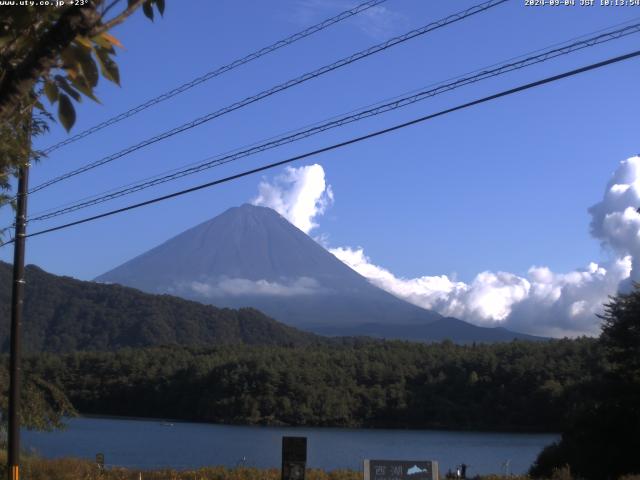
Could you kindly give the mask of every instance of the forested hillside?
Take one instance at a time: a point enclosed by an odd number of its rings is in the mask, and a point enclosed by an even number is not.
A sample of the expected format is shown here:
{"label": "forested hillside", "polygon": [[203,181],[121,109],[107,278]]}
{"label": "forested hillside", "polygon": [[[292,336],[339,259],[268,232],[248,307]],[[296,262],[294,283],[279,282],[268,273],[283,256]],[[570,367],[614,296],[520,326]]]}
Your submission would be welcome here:
{"label": "forested hillside", "polygon": [[220,347],[208,349],[178,348],[128,349],[111,353],[86,352],[67,355],[43,355],[26,362],[32,372],[62,387],[76,408],[83,413],[168,418],[226,423],[388,427],[558,431],[576,399],[576,387],[600,374],[601,356],[594,339],[581,339],[546,342],[515,342],[502,344],[460,346],[447,342],[429,345],[398,342],[353,341],[350,345],[319,346],[303,348],[267,347]]}
{"label": "forested hillside", "polygon": [[[150,295],[131,288],[83,281],[52,275],[33,265],[26,268],[27,285],[24,312],[24,347],[26,351],[70,352],[80,350],[110,350],[126,347],[141,347],[173,344],[177,345],[206,346],[226,344],[306,345],[322,341],[320,337],[286,326],[253,309],[222,309],[166,295]],[[11,265],[0,261],[0,318],[9,319],[11,291]],[[3,352],[8,350],[9,322],[0,322],[0,345]]]}

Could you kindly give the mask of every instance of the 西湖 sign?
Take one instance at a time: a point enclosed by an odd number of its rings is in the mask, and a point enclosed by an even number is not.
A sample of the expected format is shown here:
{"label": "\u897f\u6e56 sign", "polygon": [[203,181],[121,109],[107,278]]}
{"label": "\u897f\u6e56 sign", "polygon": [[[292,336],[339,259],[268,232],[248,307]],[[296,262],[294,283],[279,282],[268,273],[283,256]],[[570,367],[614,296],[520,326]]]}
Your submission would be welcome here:
{"label": "\u897f\u6e56 sign", "polygon": [[397,460],[364,460],[364,480],[438,480],[438,465],[436,461],[419,461]]}

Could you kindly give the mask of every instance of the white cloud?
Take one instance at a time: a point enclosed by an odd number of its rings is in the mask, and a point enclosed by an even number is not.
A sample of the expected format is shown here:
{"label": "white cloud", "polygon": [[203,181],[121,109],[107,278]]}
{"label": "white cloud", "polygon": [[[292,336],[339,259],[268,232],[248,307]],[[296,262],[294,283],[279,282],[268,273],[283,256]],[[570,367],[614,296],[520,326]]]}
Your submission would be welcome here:
{"label": "white cloud", "polygon": [[405,16],[397,12],[392,11],[387,7],[382,5],[378,5],[363,12],[356,17],[356,25],[367,35],[377,40],[384,40],[398,33],[399,28],[406,28],[407,20]]}
{"label": "white cloud", "polygon": [[300,26],[306,26],[316,22],[322,18],[327,16],[328,12],[344,10],[351,7],[342,0],[297,0],[287,11],[287,16],[289,20]]}
{"label": "white cloud", "polygon": [[608,296],[615,293],[620,282],[629,276],[631,265],[630,257],[619,259],[606,268],[592,262],[587,268],[564,274],[556,274],[546,267],[532,267],[525,278],[506,272],[481,272],[469,283],[452,281],[448,276],[426,276],[407,279],[397,277],[387,270],[374,264],[366,256],[362,248],[354,249],[343,247],[329,250],[339,259],[379,287],[418,306],[484,326],[502,326],[520,331],[544,335],[569,336],[598,333],[599,322],[595,314],[601,312],[602,304],[607,301]]}
{"label": "white cloud", "polygon": [[618,168],[607,185],[603,199],[588,210],[592,216],[591,227],[591,234],[601,241],[604,246],[611,249],[621,257],[630,255],[632,259],[632,265],[631,280],[640,281],[640,214],[637,210],[640,206],[640,156],[636,156],[621,162]]}
{"label": "white cloud", "polygon": [[[377,5],[357,14],[350,20],[354,26],[367,35],[377,40],[383,40],[397,33],[399,29],[406,29],[407,18],[402,14],[382,5]],[[357,2],[341,0],[298,0],[287,15],[290,20],[301,26],[307,26],[335,14],[355,7]]]}
{"label": "white cloud", "polygon": [[[365,254],[363,248],[342,247],[329,249],[331,253],[377,286],[418,306],[484,326],[502,326],[520,331],[543,335],[558,336],[595,335],[599,333],[600,322],[596,315],[602,312],[602,306],[608,299],[631,280],[640,281],[640,214],[637,210],[640,205],[640,157],[636,156],[621,162],[608,184],[602,200],[590,208],[592,235],[615,254],[615,259],[602,264],[590,263],[585,268],[566,273],[556,273],[543,266],[532,266],[524,277],[505,272],[482,271],[469,283],[456,281],[445,275],[402,278],[374,263]],[[310,229],[317,225],[312,220],[324,212],[329,202],[318,200],[324,197],[333,200],[333,194],[325,182],[324,171],[320,165],[289,170],[273,184],[261,183],[259,199],[267,206],[275,205],[281,214],[299,226],[293,219]]]}
{"label": "white cloud", "polygon": [[602,312],[602,305],[607,302],[609,295],[614,295],[618,290],[620,283],[629,277],[631,269],[631,257],[627,256],[610,262],[605,266],[592,263],[585,269],[563,274],[555,274],[545,267],[532,267],[528,273],[532,286],[529,296],[513,306],[508,322],[509,327],[519,330],[540,331],[554,336],[567,335],[572,336],[584,334],[597,335],[600,330],[600,321],[595,315]]}
{"label": "white cloud", "polygon": [[242,278],[222,278],[215,281],[207,282],[193,282],[188,285],[188,289],[201,296],[209,298],[214,298],[224,296],[260,295],[269,296],[282,296],[286,297],[291,296],[309,295],[320,292],[321,288],[315,279],[306,277],[300,277],[287,282],[278,282],[263,280],[253,280]]}
{"label": "white cloud", "polygon": [[283,174],[277,177],[271,182],[264,180],[260,183],[258,196],[252,200],[252,204],[272,208],[305,233],[309,232],[318,225],[314,222],[315,217],[324,213],[326,209],[333,201],[332,187],[326,183],[324,170],[322,166],[315,164],[298,168],[288,167]]}

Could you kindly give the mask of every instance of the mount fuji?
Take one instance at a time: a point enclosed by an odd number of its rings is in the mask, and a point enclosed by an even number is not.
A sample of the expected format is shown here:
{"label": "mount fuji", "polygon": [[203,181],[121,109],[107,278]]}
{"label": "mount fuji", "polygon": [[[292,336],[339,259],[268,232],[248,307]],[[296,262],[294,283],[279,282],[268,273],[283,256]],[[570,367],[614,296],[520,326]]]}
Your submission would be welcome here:
{"label": "mount fuji", "polygon": [[448,338],[456,342],[487,341],[508,341],[516,338],[537,339],[500,328],[481,328],[410,304],[373,285],[272,209],[246,204],[231,209],[170,239],[164,243],[96,278],[100,282],[122,284],[153,294],[169,294],[222,307],[254,307],[289,325],[322,334],[337,335],[370,335],[380,337],[432,341]]}

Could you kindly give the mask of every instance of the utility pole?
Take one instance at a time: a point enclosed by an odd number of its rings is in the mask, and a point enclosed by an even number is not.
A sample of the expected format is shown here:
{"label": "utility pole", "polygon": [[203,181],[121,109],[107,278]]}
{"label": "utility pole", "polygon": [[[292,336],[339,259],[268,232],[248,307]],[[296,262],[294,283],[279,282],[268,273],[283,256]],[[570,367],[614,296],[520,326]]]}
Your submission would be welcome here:
{"label": "utility pole", "polygon": [[20,428],[20,420],[19,416],[21,381],[22,374],[20,361],[21,347],[21,333],[25,280],[24,270],[26,230],[27,202],[31,136],[31,118],[29,118],[25,132],[25,139],[29,147],[26,162],[18,169],[18,183],[14,243],[14,251],[11,314],[10,349],[10,369],[8,436],[8,480],[19,480]]}

